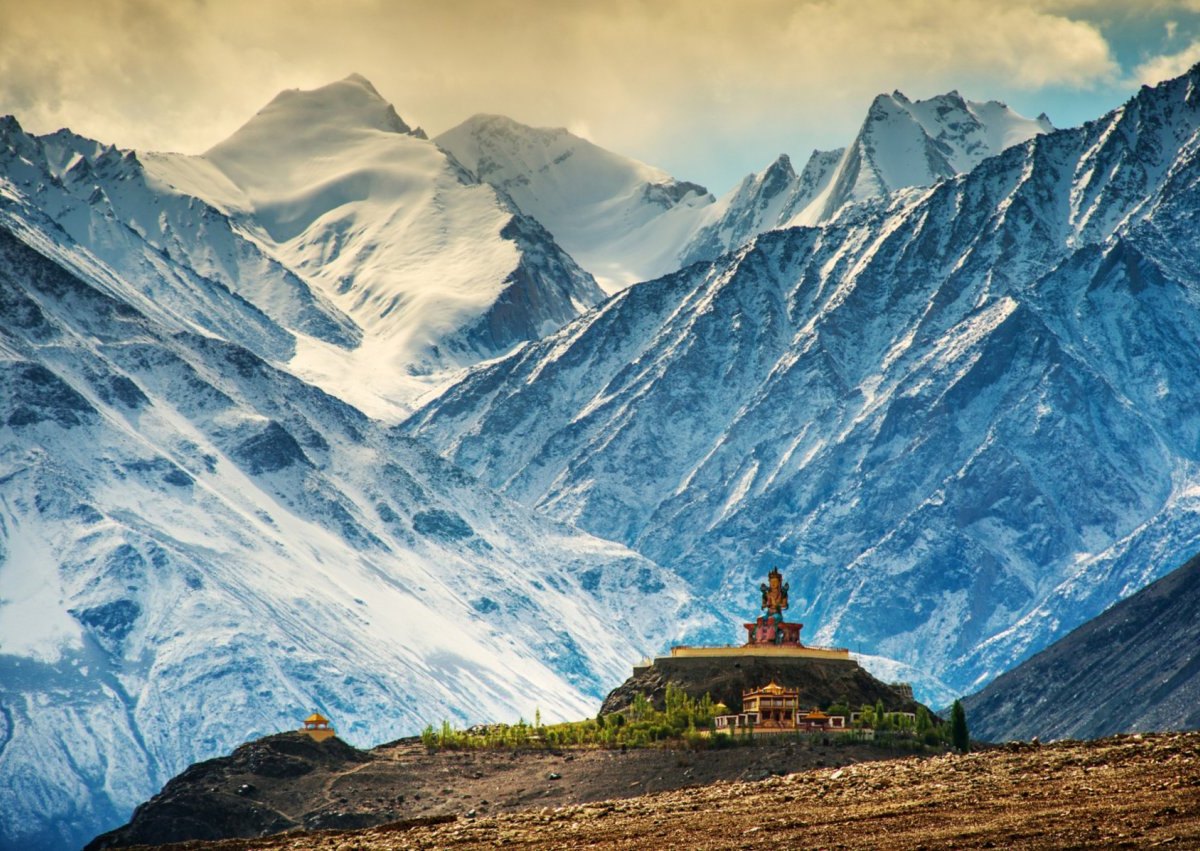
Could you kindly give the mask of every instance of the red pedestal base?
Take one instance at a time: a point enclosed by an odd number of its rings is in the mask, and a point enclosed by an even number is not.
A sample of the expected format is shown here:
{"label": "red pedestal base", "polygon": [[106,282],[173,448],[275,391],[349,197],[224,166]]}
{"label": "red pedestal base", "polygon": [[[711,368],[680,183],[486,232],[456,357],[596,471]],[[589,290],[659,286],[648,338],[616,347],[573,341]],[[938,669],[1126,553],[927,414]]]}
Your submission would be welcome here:
{"label": "red pedestal base", "polygon": [[748,633],[747,645],[768,645],[797,647],[802,646],[799,637],[803,624],[778,620],[773,616],[760,616],[755,623],[743,624]]}

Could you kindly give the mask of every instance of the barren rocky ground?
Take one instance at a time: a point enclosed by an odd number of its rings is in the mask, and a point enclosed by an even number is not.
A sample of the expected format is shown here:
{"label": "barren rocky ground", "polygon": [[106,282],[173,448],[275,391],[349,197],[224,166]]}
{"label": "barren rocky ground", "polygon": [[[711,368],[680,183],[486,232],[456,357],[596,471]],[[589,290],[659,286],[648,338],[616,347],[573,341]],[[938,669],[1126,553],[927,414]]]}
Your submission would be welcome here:
{"label": "barren rocky ground", "polygon": [[[269,838],[175,845],[175,849],[327,851],[362,849],[486,848],[694,848],[707,849],[792,847],[829,849],[1098,848],[1200,848],[1200,733],[1118,737],[1047,745],[1014,744],[971,754],[885,760],[804,769],[759,780],[722,781],[619,799],[564,805],[528,800],[529,808],[511,812],[409,819],[356,832],[301,832]],[[559,781],[570,783],[567,767]]]}
{"label": "barren rocky ground", "polygon": [[849,764],[911,753],[863,744],[826,744],[818,739],[770,740],[752,746],[693,751],[679,748],[607,749],[429,751],[415,739],[401,740],[361,752],[335,738],[319,744],[296,732],[269,736],[241,746],[230,755],[191,766],[136,812],[129,825],[93,840],[87,851],[143,844],[262,836],[298,829],[359,829],[398,821],[475,816],[631,797],[647,793],[726,781],[757,780],[817,767]]}

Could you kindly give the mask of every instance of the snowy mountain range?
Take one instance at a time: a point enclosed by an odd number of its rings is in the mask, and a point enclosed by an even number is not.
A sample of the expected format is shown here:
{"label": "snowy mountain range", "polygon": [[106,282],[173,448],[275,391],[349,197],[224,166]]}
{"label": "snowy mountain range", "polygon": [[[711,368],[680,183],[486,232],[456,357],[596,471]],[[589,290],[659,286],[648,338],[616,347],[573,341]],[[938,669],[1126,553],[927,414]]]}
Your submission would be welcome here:
{"label": "snowy mountain range", "polygon": [[999,102],[971,102],[953,92],[926,100],[911,101],[899,92],[875,98],[854,141],[843,149],[814,151],[799,175],[786,154],[718,199],[696,184],[677,180],[658,169],[605,150],[562,129],[532,128],[500,116],[477,115],[434,140],[477,176],[509,196],[520,210],[538,221],[610,294],[629,284],[667,274],[698,260],[711,260],[771,228],[827,223],[851,205],[884,197],[904,188],[927,186],[970,169],[989,156],[1053,128],[1047,118],[1026,119]]}
{"label": "snowy mountain range", "polygon": [[[459,369],[551,331],[604,297],[598,287],[534,220],[520,214],[507,199],[472,176],[419,132],[412,132],[364,78],[353,76],[318,90],[283,92],[232,136],[202,156],[134,153],[103,146],[65,131],[38,140],[27,136],[11,118],[0,130],[0,160],[5,174],[72,238],[126,277],[140,281],[147,311],[167,307],[186,311],[196,327],[238,341],[373,415],[394,419],[408,410],[416,396],[445,384]],[[249,302],[259,315],[245,330],[230,324],[245,322],[241,302]],[[204,293],[221,290],[222,305],[210,314]]]}
{"label": "snowy mountain range", "polygon": [[776,564],[791,576],[796,610],[806,612],[819,640],[873,652],[925,669],[954,693],[967,693],[1172,567],[1199,547],[1200,390],[1193,377],[1200,355],[1200,189],[1200,69],[1140,93],[1120,109],[1083,127],[1041,134],[935,186],[848,209],[827,225],[770,231],[731,255],[625,290],[552,336],[477,370],[413,416],[406,431],[435,443],[448,458],[529,507],[633,548],[680,573],[730,613],[752,607],[752,578]]}

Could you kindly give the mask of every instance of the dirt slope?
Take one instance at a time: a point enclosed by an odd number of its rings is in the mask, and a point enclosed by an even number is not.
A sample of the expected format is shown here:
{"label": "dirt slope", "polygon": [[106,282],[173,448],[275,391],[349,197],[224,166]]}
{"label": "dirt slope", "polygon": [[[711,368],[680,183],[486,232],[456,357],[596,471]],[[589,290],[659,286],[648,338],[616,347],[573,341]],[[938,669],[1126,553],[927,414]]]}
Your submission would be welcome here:
{"label": "dirt slope", "polygon": [[835,849],[1106,848],[1200,848],[1200,733],[1110,738],[1091,742],[1062,742],[1047,746],[1013,745],[979,753],[863,763],[837,768],[825,767],[752,782],[722,782],[621,800],[534,809],[488,817],[462,818],[442,824],[396,824],[354,833],[309,833],[267,839],[175,846],[188,849],[316,851],[320,849],[507,848],[519,849],[584,847],[603,849],[680,848],[714,849],[795,847]]}

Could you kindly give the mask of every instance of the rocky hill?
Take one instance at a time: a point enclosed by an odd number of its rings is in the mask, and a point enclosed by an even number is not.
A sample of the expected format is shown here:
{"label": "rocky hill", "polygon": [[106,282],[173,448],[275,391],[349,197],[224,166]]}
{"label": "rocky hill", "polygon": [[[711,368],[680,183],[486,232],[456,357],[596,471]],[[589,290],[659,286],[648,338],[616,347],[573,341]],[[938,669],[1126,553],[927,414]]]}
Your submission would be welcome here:
{"label": "rocky hill", "polygon": [[753,780],[823,766],[848,764],[912,753],[859,744],[833,746],[810,741],[697,751],[670,750],[666,748],[546,750],[429,751],[416,740],[401,740],[366,751],[354,749],[335,738],[317,744],[303,734],[285,733],[263,738],[237,748],[232,754],[194,765],[169,782],[162,791],[137,809],[128,824],[94,839],[87,850],[234,837],[255,837],[279,831],[345,829],[400,823],[408,827],[495,814],[632,797],[641,794],[721,782]]}
{"label": "rocky hill", "polygon": [[915,712],[918,705],[913,699],[910,689],[886,684],[875,678],[855,661],[826,660],[763,655],[732,658],[666,657],[655,659],[651,665],[635,668],[633,675],[608,695],[601,709],[602,714],[620,711],[629,706],[637,694],[645,695],[658,709],[663,706],[668,683],[697,698],[709,694],[715,702],[723,703],[736,713],[741,711],[743,692],[772,682],[800,690],[800,705],[824,708],[834,703],[844,702],[853,708],[882,701],[888,711]]}
{"label": "rocky hill", "polygon": [[711,783],[619,800],[529,808],[520,812],[457,818],[438,824],[400,821],[368,830],[343,834],[301,833],[266,839],[172,846],[179,849],[314,851],[334,847],[367,847],[374,849],[519,847],[525,849],[670,847],[704,849],[809,847],[885,851],[1016,848],[1200,848],[1200,733],[1066,742],[1044,747],[1019,745],[977,753],[831,766],[796,771],[788,758],[773,765],[780,775],[761,780]]}
{"label": "rocky hill", "polygon": [[990,740],[1101,736],[1120,732],[1200,729],[1200,557],[1195,557],[1163,578],[1117,604],[964,700],[975,734]]}

